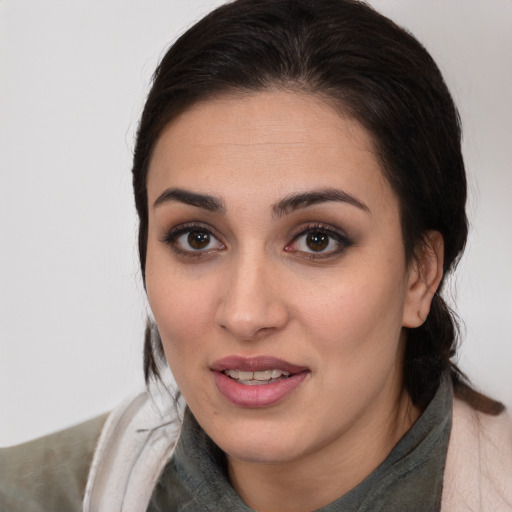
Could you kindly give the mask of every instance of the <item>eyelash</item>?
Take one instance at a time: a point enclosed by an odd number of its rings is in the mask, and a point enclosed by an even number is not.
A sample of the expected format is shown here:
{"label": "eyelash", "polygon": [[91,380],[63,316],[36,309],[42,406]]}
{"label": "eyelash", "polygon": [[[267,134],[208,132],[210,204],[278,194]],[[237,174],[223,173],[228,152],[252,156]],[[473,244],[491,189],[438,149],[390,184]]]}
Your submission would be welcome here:
{"label": "eyelash", "polygon": [[[313,260],[326,259],[342,253],[353,244],[345,233],[328,225],[320,223],[313,223],[301,228],[297,233],[293,235],[292,241],[284,248],[285,252],[292,253],[298,253],[305,259]],[[189,223],[177,226],[173,228],[165,235],[161,241],[169,245],[176,254],[191,258],[206,257],[216,251],[225,249],[225,246],[213,232],[212,228],[206,224],[198,223]],[[329,245],[333,240],[336,245],[334,249],[327,251],[310,252],[291,248],[294,244],[296,244],[302,237],[316,233],[327,236]],[[217,240],[217,247],[210,249],[186,249],[179,246],[178,242],[181,237],[188,234],[189,237],[192,232],[203,233],[209,236],[208,245]]]}
{"label": "eyelash", "polygon": [[[341,254],[352,245],[352,242],[349,238],[343,231],[336,229],[331,226],[320,223],[314,223],[300,229],[298,233],[293,236],[292,242],[285,247],[285,252],[299,252],[303,258],[313,260],[326,259]],[[332,240],[338,245],[335,248],[325,252],[310,252],[290,249],[290,246],[296,243],[302,237],[316,233],[326,235],[329,239],[328,243],[330,244]]]}
{"label": "eyelash", "polygon": [[[214,235],[210,226],[200,223],[189,223],[180,225],[173,228],[166,234],[162,240],[165,243],[169,245],[176,254],[192,258],[204,257],[210,254],[215,250],[224,250],[225,248],[224,244],[218,240],[218,237]],[[217,240],[220,247],[216,249],[208,249],[204,250],[200,249],[185,249],[178,246],[178,241],[181,236],[193,233],[194,231],[200,233],[204,233],[210,236],[213,240]]]}

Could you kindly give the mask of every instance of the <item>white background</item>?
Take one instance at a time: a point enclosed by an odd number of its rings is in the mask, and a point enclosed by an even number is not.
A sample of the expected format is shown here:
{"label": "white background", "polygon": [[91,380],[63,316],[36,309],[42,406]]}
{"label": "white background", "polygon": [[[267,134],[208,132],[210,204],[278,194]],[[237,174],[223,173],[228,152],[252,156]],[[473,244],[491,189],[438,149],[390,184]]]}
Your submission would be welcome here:
{"label": "white background", "polygon": [[[0,0],[0,445],[16,443],[83,420],[112,408],[122,397],[143,386],[141,354],[146,305],[139,275],[130,168],[134,134],[152,73],[165,48],[185,29],[219,2],[214,0],[60,1]],[[456,286],[458,309],[465,322],[465,339],[461,352],[461,363],[479,387],[512,406],[512,93],[512,0],[373,0],[374,6],[413,32],[425,44],[439,64],[459,106],[464,126],[464,149],[470,182],[469,214],[473,225],[467,253],[460,266]]]}

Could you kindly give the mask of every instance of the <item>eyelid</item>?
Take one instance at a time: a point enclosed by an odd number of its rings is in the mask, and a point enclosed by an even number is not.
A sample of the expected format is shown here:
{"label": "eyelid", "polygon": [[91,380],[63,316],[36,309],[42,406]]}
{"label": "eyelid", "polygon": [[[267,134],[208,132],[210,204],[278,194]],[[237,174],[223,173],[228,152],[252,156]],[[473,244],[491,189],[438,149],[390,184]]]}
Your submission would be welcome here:
{"label": "eyelid", "polygon": [[[318,222],[314,222],[306,225],[301,226],[295,230],[295,233],[291,235],[293,240],[285,247],[285,252],[296,253],[300,253],[304,258],[313,259],[328,258],[343,252],[353,244],[351,240],[344,230],[335,227],[331,225]],[[291,245],[297,242],[301,237],[314,232],[319,232],[327,234],[331,238],[339,245],[336,249],[324,252],[304,251],[289,249]]]}
{"label": "eyelid", "polygon": [[[351,240],[344,230],[334,226],[320,222],[311,222],[299,226],[292,231],[289,236],[292,240],[285,246],[284,251],[310,260],[325,259],[341,254],[353,244]],[[193,258],[211,256],[213,253],[227,249],[221,236],[217,234],[217,230],[210,225],[200,221],[190,221],[171,227],[160,239],[161,242],[167,244],[176,254]],[[219,247],[202,250],[200,249],[185,249],[180,247],[176,242],[181,236],[194,230],[207,232],[214,239],[218,242]],[[327,251],[307,251],[293,248],[292,246],[302,237],[315,232],[325,233],[332,240],[336,243],[336,247]]]}
{"label": "eyelid", "polygon": [[[215,229],[211,226],[203,222],[197,221],[191,221],[177,225],[166,231],[162,237],[160,237],[160,241],[170,246],[175,253],[194,258],[207,256],[216,251],[225,249],[225,244],[221,241],[221,237],[217,234]],[[223,247],[216,249],[195,250],[193,249],[188,250],[180,248],[176,243],[176,242],[181,236],[194,230],[207,232],[213,238]]]}

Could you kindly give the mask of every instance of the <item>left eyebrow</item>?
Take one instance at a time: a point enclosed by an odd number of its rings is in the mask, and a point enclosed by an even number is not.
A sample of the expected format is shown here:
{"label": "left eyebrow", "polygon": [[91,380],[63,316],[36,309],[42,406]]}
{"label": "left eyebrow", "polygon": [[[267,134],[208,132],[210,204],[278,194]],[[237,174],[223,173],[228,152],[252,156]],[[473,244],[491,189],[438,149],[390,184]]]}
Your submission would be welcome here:
{"label": "left eyebrow", "polygon": [[272,206],[272,212],[275,217],[281,217],[290,213],[296,210],[305,208],[309,206],[325,202],[339,202],[346,203],[371,214],[370,209],[361,201],[355,197],[340,189],[329,188],[290,195],[284,198]]}

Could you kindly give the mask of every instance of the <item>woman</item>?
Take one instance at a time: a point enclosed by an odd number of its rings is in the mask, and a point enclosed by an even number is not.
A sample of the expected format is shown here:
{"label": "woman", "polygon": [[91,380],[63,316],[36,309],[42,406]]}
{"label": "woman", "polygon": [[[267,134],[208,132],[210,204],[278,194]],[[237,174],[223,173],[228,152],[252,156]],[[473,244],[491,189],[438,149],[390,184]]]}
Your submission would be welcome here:
{"label": "woman", "polygon": [[[238,1],[215,10],[181,37],[160,63],[141,121],[134,154],[133,183],[139,220],[139,252],[143,277],[155,323],[147,328],[144,365],[146,381],[157,380],[167,360],[187,405],[181,430],[164,394],[142,395],[118,407],[106,421],[88,473],[84,510],[421,510],[512,509],[508,472],[512,464],[510,430],[500,404],[473,391],[454,364],[456,325],[440,294],[445,275],[454,268],[467,240],[466,185],[457,112],[435,63],[415,39],[365,5],[354,1]],[[79,492],[103,418],[85,429],[80,471],[69,472]],[[54,508],[74,501],[52,496],[48,500]]]}

